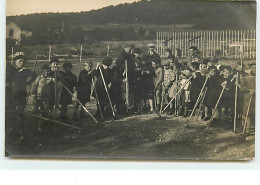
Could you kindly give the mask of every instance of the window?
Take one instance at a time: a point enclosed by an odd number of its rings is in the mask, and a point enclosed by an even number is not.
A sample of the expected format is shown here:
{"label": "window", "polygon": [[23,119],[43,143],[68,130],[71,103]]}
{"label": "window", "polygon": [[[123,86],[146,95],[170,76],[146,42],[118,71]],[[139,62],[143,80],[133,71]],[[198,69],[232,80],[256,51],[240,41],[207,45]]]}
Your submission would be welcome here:
{"label": "window", "polygon": [[9,29],[9,37],[13,37],[14,33],[14,29]]}

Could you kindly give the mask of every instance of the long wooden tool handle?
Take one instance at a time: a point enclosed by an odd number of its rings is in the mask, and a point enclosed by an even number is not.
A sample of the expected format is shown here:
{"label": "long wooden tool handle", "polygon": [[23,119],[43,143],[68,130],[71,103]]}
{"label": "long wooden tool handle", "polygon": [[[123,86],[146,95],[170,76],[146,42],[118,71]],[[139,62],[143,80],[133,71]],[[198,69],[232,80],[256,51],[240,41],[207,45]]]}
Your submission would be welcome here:
{"label": "long wooden tool handle", "polygon": [[101,114],[102,119],[104,119],[101,107],[98,97],[98,96],[95,85],[93,78],[92,77],[92,81],[94,90],[96,96],[96,100],[100,111],[100,116]]}
{"label": "long wooden tool handle", "polygon": [[201,110],[202,106],[203,105],[206,94],[208,87],[206,87],[206,88],[203,95],[199,108],[198,114],[196,118],[196,122],[197,121]]}
{"label": "long wooden tool handle", "polygon": [[190,121],[191,117],[193,116],[194,112],[197,107],[199,103],[199,99],[200,100],[204,89],[207,82],[208,78],[206,78],[204,83],[202,87],[199,95],[194,106],[190,116],[188,120]]}
{"label": "long wooden tool handle", "polygon": [[172,102],[176,97],[182,90],[189,81],[191,80],[192,76],[183,84],[183,87],[181,88],[180,89],[174,96],[166,106],[163,110],[162,112],[164,112],[167,108]]}
{"label": "long wooden tool handle", "polygon": [[35,72],[37,64],[38,60],[37,62],[38,58],[37,52],[36,51],[36,56],[35,63],[33,68],[33,72]]}
{"label": "long wooden tool handle", "polygon": [[113,116],[115,116],[115,113],[113,107],[112,102],[110,98],[106,84],[104,78],[102,71],[100,66],[98,66],[101,76],[105,89],[108,97],[112,112]]}
{"label": "long wooden tool handle", "polygon": [[247,112],[245,120],[245,123],[243,129],[243,134],[246,132],[247,122],[248,117],[250,109],[252,98],[253,95],[251,95],[249,100]]}
{"label": "long wooden tool handle", "polygon": [[[235,93],[235,98],[234,113],[234,133],[236,131],[236,127],[237,115],[237,102],[238,88],[237,84],[236,84]],[[237,83],[238,83],[238,73],[237,71],[236,82]]]}
{"label": "long wooden tool handle", "polygon": [[208,130],[210,128],[211,124],[212,121],[214,116],[215,112],[216,111],[221,98],[226,86],[226,83],[223,87],[219,97],[217,101],[214,109],[213,109],[210,121],[207,126],[206,130]]}
{"label": "long wooden tool handle", "polygon": [[21,111],[17,111],[20,113],[25,115],[30,116],[41,119],[47,121],[51,122],[65,126],[73,128],[80,130],[81,130],[81,128],[71,125],[65,123],[55,120],[50,119],[40,116],[36,115]]}
{"label": "long wooden tool handle", "polygon": [[[82,107],[85,111],[87,113],[88,113],[95,122],[98,123],[98,122],[95,118],[86,108],[76,97],[74,97],[76,100]],[[63,86],[69,93],[70,94],[73,96],[74,96],[72,92],[70,91],[66,85],[62,83]]]}
{"label": "long wooden tool handle", "polygon": [[129,104],[129,100],[128,102],[129,97],[128,90],[129,92],[128,83],[128,71],[127,60],[125,60],[125,65],[126,79],[126,109],[128,113]]}

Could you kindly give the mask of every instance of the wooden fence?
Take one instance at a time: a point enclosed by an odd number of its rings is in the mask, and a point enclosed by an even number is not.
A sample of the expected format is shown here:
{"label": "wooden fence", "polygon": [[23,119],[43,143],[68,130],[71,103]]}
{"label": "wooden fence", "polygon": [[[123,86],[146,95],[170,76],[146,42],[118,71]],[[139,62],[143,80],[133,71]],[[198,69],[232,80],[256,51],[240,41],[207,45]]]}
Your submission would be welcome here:
{"label": "wooden fence", "polygon": [[172,32],[157,32],[157,53],[162,57],[166,56],[164,50],[168,48],[172,49],[173,53],[177,54],[177,49],[180,50],[181,57],[185,57],[189,56],[189,46],[196,46],[200,51],[202,57],[211,57],[215,55],[219,55],[219,57],[223,57],[233,59],[240,58],[242,53],[243,58],[255,59],[256,55],[256,30],[228,30],[224,31],[200,31],[178,32],[180,31]]}

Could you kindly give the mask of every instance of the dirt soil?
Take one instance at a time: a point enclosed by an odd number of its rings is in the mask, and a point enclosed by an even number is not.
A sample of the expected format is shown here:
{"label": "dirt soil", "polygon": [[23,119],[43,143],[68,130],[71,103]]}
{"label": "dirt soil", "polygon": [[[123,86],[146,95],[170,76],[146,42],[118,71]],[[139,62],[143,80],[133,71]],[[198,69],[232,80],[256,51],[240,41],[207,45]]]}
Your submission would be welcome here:
{"label": "dirt soil", "polygon": [[[240,134],[234,133],[231,124],[217,124],[211,128],[211,133],[205,132],[206,122],[198,121],[196,124],[193,117],[190,122],[190,127],[186,128],[188,118],[180,117],[176,117],[165,115],[161,118],[156,114],[147,114],[143,115],[131,115],[125,118],[118,120],[108,120],[100,124],[96,124],[89,117],[77,122],[69,121],[66,123],[83,128],[80,130],[59,125],[56,126],[57,133],[55,133],[55,124],[49,122],[45,122],[42,133],[37,133],[37,118],[33,118],[25,116],[27,126],[26,138],[23,143],[18,141],[14,132],[6,131],[6,155],[10,157],[43,158],[47,157],[54,158],[60,157],[65,158],[109,159],[130,160],[205,160],[250,160],[254,159],[255,153],[255,135],[253,132],[248,138],[243,138]],[[7,122],[17,122],[16,117],[9,114],[6,117]],[[95,105],[93,99],[91,105],[87,106],[91,113],[95,114]]]}

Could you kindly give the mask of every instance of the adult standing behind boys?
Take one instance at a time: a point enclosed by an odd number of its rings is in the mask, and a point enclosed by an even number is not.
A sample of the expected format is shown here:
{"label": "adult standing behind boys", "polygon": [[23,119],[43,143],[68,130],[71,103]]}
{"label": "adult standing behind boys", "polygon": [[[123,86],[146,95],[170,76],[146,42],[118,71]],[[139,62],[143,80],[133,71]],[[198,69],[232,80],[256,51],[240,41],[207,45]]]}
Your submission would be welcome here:
{"label": "adult standing behind boys", "polygon": [[147,58],[149,64],[150,63],[153,61],[157,61],[158,59],[160,67],[161,65],[161,60],[159,54],[156,53],[155,48],[155,44],[152,43],[148,44],[148,51],[146,55],[145,54],[145,58]]}

